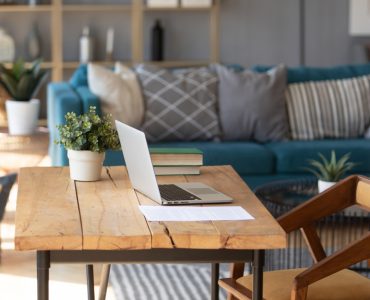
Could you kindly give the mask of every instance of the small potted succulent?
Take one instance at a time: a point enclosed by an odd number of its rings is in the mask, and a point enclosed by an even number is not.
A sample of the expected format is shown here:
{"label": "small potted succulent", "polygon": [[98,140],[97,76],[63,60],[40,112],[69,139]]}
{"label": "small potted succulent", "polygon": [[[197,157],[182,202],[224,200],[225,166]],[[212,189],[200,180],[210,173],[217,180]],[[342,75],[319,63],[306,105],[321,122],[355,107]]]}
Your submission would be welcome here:
{"label": "small potted succulent", "polygon": [[70,112],[65,115],[66,124],[57,125],[60,139],[55,141],[58,145],[63,145],[67,150],[70,168],[70,175],[72,179],[80,181],[96,181],[100,179],[103,164],[106,150],[116,150],[120,149],[120,144],[117,132],[112,124],[110,115],[106,115],[101,118],[96,112],[96,108],[91,106],[88,113],[77,116],[75,112]]}
{"label": "small potted succulent", "polygon": [[307,168],[305,169],[314,174],[318,179],[318,189],[320,193],[329,188],[339,181],[346,172],[351,170],[356,164],[350,161],[350,153],[344,154],[338,161],[336,157],[335,151],[331,151],[331,158],[328,160],[322,153],[317,153],[321,160],[309,160],[309,164],[311,165],[311,168]]}
{"label": "small potted succulent", "polygon": [[7,114],[9,133],[13,135],[24,135],[33,134],[37,127],[40,104],[40,100],[34,98],[42,84],[46,78],[48,73],[46,70],[41,69],[41,60],[37,60],[32,63],[30,67],[27,67],[25,62],[21,59],[18,59],[12,66],[11,68],[7,68],[4,64],[0,64],[0,82],[8,93],[11,98],[5,102]]}

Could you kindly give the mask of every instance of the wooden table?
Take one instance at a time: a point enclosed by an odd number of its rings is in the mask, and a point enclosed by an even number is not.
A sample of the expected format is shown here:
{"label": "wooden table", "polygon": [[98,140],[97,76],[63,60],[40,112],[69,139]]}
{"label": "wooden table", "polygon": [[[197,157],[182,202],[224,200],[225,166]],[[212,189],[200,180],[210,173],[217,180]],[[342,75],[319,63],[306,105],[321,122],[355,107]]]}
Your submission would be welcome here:
{"label": "wooden table", "polygon": [[[101,182],[78,182],[70,179],[68,167],[38,167],[21,169],[17,202],[15,244],[16,250],[37,250],[38,299],[48,299],[48,283],[50,263],[101,263],[166,262],[204,262],[213,263],[213,272],[212,299],[218,299],[218,262],[253,262],[255,291],[253,299],[262,299],[262,274],[264,249],[286,248],[286,236],[283,230],[237,174],[230,166],[201,167],[201,175],[193,176],[166,176],[158,177],[158,183],[194,181],[203,182],[234,198],[233,203],[224,205],[240,205],[256,218],[246,221],[172,222],[147,222],[139,210],[138,205],[156,205],[153,201],[132,189],[125,167],[111,167],[103,169]],[[89,297],[93,299],[91,276],[91,265],[88,269]]]}

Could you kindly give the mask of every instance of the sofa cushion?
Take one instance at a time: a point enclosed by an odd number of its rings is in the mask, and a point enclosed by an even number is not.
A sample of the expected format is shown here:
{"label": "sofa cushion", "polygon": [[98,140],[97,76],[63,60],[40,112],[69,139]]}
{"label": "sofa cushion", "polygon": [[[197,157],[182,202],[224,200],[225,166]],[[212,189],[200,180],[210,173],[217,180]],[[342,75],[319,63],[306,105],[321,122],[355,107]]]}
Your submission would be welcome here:
{"label": "sofa cushion", "polygon": [[276,155],[276,173],[300,173],[304,172],[304,168],[309,167],[308,160],[311,159],[318,159],[318,152],[322,153],[325,157],[330,157],[331,151],[334,149],[338,157],[342,156],[347,153],[351,153],[350,160],[358,164],[352,169],[352,173],[358,173],[362,174],[370,172],[370,140],[364,139],[344,139],[340,140],[326,140],[304,141],[300,141],[278,142],[266,144],[266,146]]}
{"label": "sofa cushion", "polygon": [[245,174],[269,174],[273,172],[274,168],[274,157],[271,151],[262,145],[250,142],[173,142],[169,143],[157,143],[149,145],[151,147],[178,147],[197,148],[203,151],[204,159],[204,165],[232,165],[237,172],[242,175]]}
{"label": "sofa cushion", "polygon": [[[347,65],[331,67],[303,67],[305,66],[288,68],[287,71],[287,83],[295,83],[311,81],[334,80],[339,79],[343,79],[361,76],[370,74],[370,64],[360,64],[358,65]],[[252,70],[258,72],[265,72],[273,67],[271,66],[257,65],[252,67]]]}
{"label": "sofa cushion", "polygon": [[91,91],[100,98],[102,112],[111,114],[113,119],[120,121],[137,128],[141,125],[144,113],[144,105],[138,81],[134,72],[130,69],[120,63],[116,63],[114,71],[100,65],[89,63],[88,66],[88,80]]}
{"label": "sofa cushion", "polygon": [[87,69],[87,65],[85,64],[81,64],[75,71],[69,81],[70,85],[74,88],[76,88],[82,86],[88,86],[88,80]]}
{"label": "sofa cushion", "polygon": [[140,79],[145,100],[146,105],[145,118],[142,128],[146,135],[148,141],[153,142],[161,141],[192,140],[211,140],[219,136],[220,132],[217,111],[217,90],[218,80],[217,76],[206,68],[194,69],[175,74],[167,70],[152,66],[141,65],[136,70]]}
{"label": "sofa cushion", "polygon": [[286,87],[286,68],[282,65],[263,74],[258,74],[247,70],[242,72],[237,73],[221,65],[215,65],[219,78],[219,106],[220,118],[223,135],[223,140],[255,140],[259,142],[275,141],[282,140],[288,136],[288,121],[286,112],[284,92]]}
{"label": "sofa cushion", "polygon": [[365,130],[369,124],[370,116],[369,108],[370,102],[370,76],[363,76],[354,78],[338,80],[328,80],[317,82],[310,82],[289,84],[286,93],[286,100],[292,138],[300,140],[311,140],[327,138],[356,138],[364,135]]}

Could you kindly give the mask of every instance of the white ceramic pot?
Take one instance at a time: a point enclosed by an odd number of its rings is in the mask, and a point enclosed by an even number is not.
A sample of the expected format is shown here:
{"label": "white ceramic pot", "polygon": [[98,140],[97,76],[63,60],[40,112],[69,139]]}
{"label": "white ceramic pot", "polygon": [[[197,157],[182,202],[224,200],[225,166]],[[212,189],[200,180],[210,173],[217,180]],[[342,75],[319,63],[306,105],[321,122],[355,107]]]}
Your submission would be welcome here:
{"label": "white ceramic pot", "polygon": [[337,183],[338,182],[330,182],[324,181],[319,179],[318,182],[318,192],[320,193],[331,187]]}
{"label": "white ceramic pot", "polygon": [[33,134],[36,130],[38,122],[39,111],[40,107],[40,101],[37,99],[33,99],[29,101],[20,101],[8,100],[5,102],[8,122],[9,133],[12,135],[28,135]]}
{"label": "white ceramic pot", "polygon": [[79,181],[95,181],[99,180],[101,176],[101,172],[103,164],[105,157],[105,153],[100,153],[89,151],[82,151],[68,150],[67,153],[69,159],[70,175],[71,179]]}

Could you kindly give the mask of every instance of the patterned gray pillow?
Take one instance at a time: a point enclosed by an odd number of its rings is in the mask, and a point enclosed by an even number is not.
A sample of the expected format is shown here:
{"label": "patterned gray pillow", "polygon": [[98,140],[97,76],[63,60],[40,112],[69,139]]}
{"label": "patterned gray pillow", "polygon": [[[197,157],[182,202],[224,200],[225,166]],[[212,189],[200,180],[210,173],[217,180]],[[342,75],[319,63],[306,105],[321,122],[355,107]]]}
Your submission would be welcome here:
{"label": "patterned gray pillow", "polygon": [[136,70],[140,80],[146,105],[145,117],[142,129],[145,133],[147,138],[150,142],[184,140],[210,140],[218,137],[220,133],[219,121],[217,111],[217,100],[218,80],[217,75],[205,68],[193,69],[175,74],[165,69],[147,65],[140,65]]}

